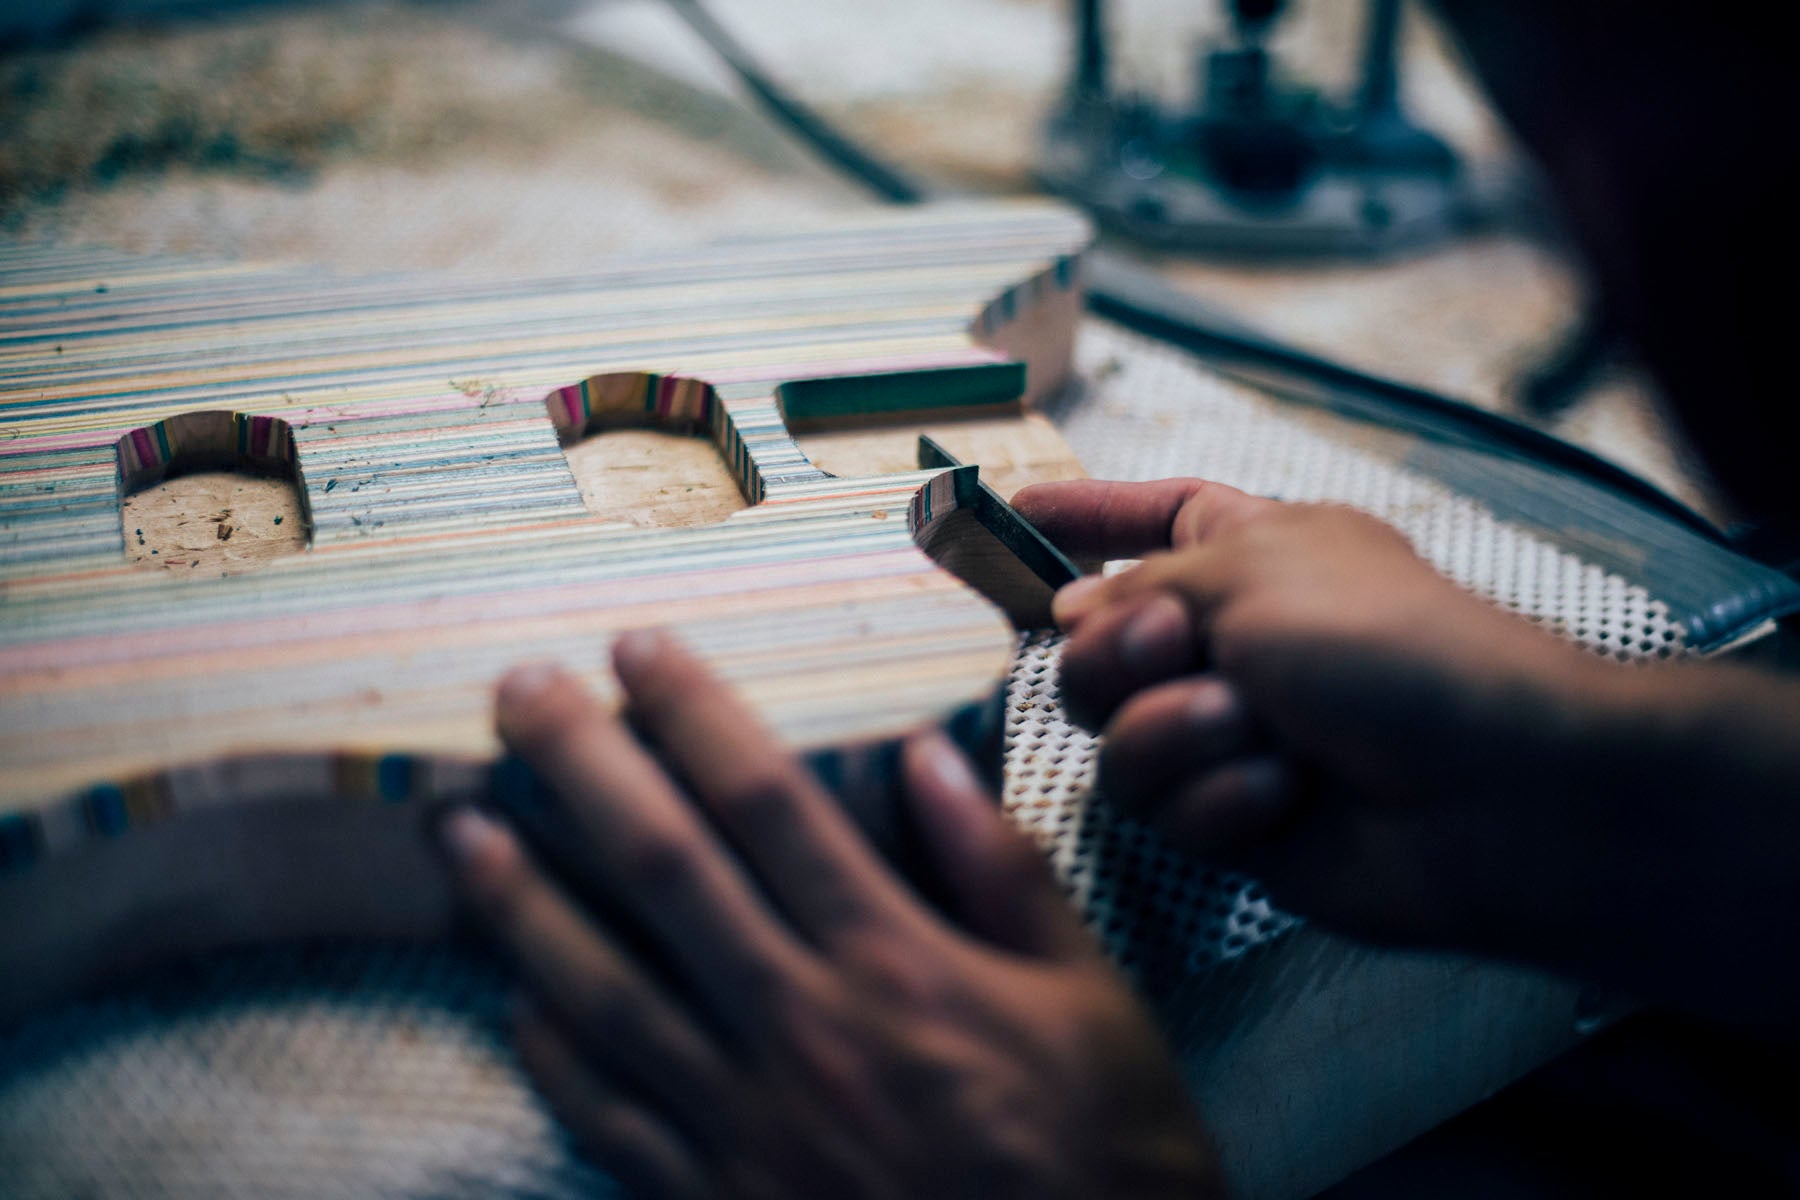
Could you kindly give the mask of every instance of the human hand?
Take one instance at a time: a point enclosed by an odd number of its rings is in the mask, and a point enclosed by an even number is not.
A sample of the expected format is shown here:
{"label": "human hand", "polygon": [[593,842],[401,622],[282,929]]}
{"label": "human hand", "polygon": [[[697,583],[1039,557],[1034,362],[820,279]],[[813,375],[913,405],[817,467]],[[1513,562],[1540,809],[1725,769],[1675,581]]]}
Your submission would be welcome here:
{"label": "human hand", "polygon": [[913,739],[902,754],[911,818],[948,906],[934,911],[875,853],[833,800],[732,695],[668,636],[636,632],[618,639],[613,658],[642,741],[576,681],[552,668],[524,667],[502,683],[497,713],[501,736],[556,793],[545,837],[569,871],[555,879],[509,827],[469,809],[450,814],[442,831],[462,896],[517,966],[532,997],[517,1030],[519,1054],[550,1103],[589,1151],[635,1193],[676,1197],[1205,1196],[1218,1192],[1216,1167],[1167,1050],[1147,1016],[1084,932],[1035,850],[1001,818],[959,752],[937,734]]}
{"label": "human hand", "polygon": [[1070,553],[1091,558],[1144,557],[1144,563],[1115,577],[1083,579],[1059,592],[1055,614],[1071,633],[1063,655],[1064,697],[1076,718],[1105,730],[1101,784],[1122,804],[1145,810],[1180,847],[1252,870],[1282,903],[1368,938],[1468,945],[1519,900],[1545,856],[1538,842],[1556,835],[1555,781],[1566,778],[1582,721],[1589,657],[1461,590],[1419,558],[1395,530],[1368,516],[1337,506],[1280,503],[1195,479],[1144,484],[1080,482],[1037,485],[1014,497],[1018,510]]}

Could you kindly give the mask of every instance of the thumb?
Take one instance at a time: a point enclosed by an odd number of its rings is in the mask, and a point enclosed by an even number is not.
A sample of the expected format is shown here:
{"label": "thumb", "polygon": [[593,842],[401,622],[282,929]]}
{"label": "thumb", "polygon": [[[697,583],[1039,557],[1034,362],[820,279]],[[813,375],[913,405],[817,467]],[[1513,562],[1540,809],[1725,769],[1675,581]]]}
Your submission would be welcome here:
{"label": "thumb", "polygon": [[1212,538],[1235,529],[1250,520],[1280,505],[1281,501],[1249,493],[1221,483],[1191,481],[1196,483],[1171,522],[1170,536],[1172,547],[1180,548],[1201,544]]}
{"label": "thumb", "polygon": [[1036,484],[1020,490],[1010,502],[1014,508],[1060,548],[1074,557],[1088,559],[1132,558],[1171,547],[1173,521],[1201,481],[1189,479],[1171,479],[1150,483],[1081,480]]}
{"label": "thumb", "polygon": [[1092,954],[1095,946],[1039,853],[1025,836],[1008,824],[962,754],[940,733],[930,733],[911,739],[903,751],[903,771],[914,819],[930,861],[947,891],[954,920],[964,930],[998,947],[1019,954],[1067,960]]}

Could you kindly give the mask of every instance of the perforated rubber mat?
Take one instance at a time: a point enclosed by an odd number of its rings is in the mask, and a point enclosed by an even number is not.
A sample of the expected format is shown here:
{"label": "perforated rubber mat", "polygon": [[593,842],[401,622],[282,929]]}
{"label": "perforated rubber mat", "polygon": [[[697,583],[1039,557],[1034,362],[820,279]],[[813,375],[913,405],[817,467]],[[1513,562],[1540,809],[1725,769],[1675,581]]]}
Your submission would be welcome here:
{"label": "perforated rubber mat", "polygon": [[[105,998],[40,1017],[0,1038],[0,1197],[553,1197],[604,1194],[605,1182],[573,1156],[514,1068],[500,1033],[504,983],[492,965],[453,949],[357,945],[273,949],[227,955],[161,973]],[[1343,501],[1391,520],[1437,565],[1464,585],[1611,657],[1646,660],[1682,652],[1683,631],[1656,597],[1531,531],[1499,519],[1481,501],[1408,469],[1392,436],[1280,402],[1222,379],[1181,353],[1095,322],[1085,328],[1079,354],[1089,385],[1054,413],[1093,476],[1138,479],[1197,474],[1288,499]],[[1150,994],[1165,996],[1197,974],[1281,937],[1295,925],[1247,881],[1176,857],[1146,827],[1117,816],[1091,794],[1095,740],[1061,718],[1056,679],[1057,638],[1027,637],[1008,693],[1006,810],[1039,840],[1097,934]]]}

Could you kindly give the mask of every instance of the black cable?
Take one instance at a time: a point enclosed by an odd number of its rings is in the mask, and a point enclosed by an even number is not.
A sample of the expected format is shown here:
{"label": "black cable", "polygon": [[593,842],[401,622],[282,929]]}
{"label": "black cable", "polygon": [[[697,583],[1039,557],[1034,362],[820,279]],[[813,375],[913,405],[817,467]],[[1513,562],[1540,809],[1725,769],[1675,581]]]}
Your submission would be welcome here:
{"label": "black cable", "polygon": [[[1731,539],[1710,521],[1648,481],[1587,450],[1518,421],[1426,389],[1377,376],[1300,349],[1217,317],[1198,301],[1172,289],[1151,271],[1121,262],[1113,256],[1097,254],[1090,258],[1087,301],[1090,311],[1129,328],[1203,356],[1266,369],[1336,391],[1353,393],[1400,417],[1394,423],[1427,434],[1512,453],[1519,458],[1573,474],[1645,506],[1717,544],[1731,547]],[[773,81],[738,41],[712,17],[699,0],[667,0],[671,8],[708,44],[766,109],[834,166],[884,200],[902,205],[927,200],[926,189],[857,145],[817,113]]]}
{"label": "black cable", "polygon": [[1077,98],[1100,98],[1109,93],[1109,76],[1101,0],[1076,0],[1074,8],[1077,54],[1074,75],[1074,92]]}
{"label": "black cable", "polygon": [[924,188],[893,167],[870,155],[797,98],[775,84],[744,48],[697,0],[667,0],[668,4],[723,61],[759,102],[777,119],[815,149],[823,158],[889,203],[916,204],[928,198]]}

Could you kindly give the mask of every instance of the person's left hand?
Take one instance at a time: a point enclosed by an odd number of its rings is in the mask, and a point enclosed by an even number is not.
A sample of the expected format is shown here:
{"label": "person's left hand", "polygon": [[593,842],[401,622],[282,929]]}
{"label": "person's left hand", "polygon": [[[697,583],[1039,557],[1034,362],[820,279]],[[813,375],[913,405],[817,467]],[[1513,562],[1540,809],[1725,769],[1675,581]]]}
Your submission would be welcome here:
{"label": "person's left hand", "polygon": [[668,636],[638,632],[620,638],[613,656],[642,741],[570,676],[544,666],[516,670],[500,687],[500,734],[556,792],[564,883],[550,877],[510,829],[470,809],[449,815],[443,833],[463,897],[517,965],[531,994],[517,1029],[520,1056],[554,1108],[589,1151],[630,1188],[651,1196],[972,1197],[1208,1196],[1219,1192],[1216,1166],[1167,1049],[1146,1014],[1089,939],[1030,843],[1006,825],[958,752],[938,734],[912,740],[902,756],[913,824],[949,899],[947,914],[931,909],[881,860],[834,801],[736,699]]}

